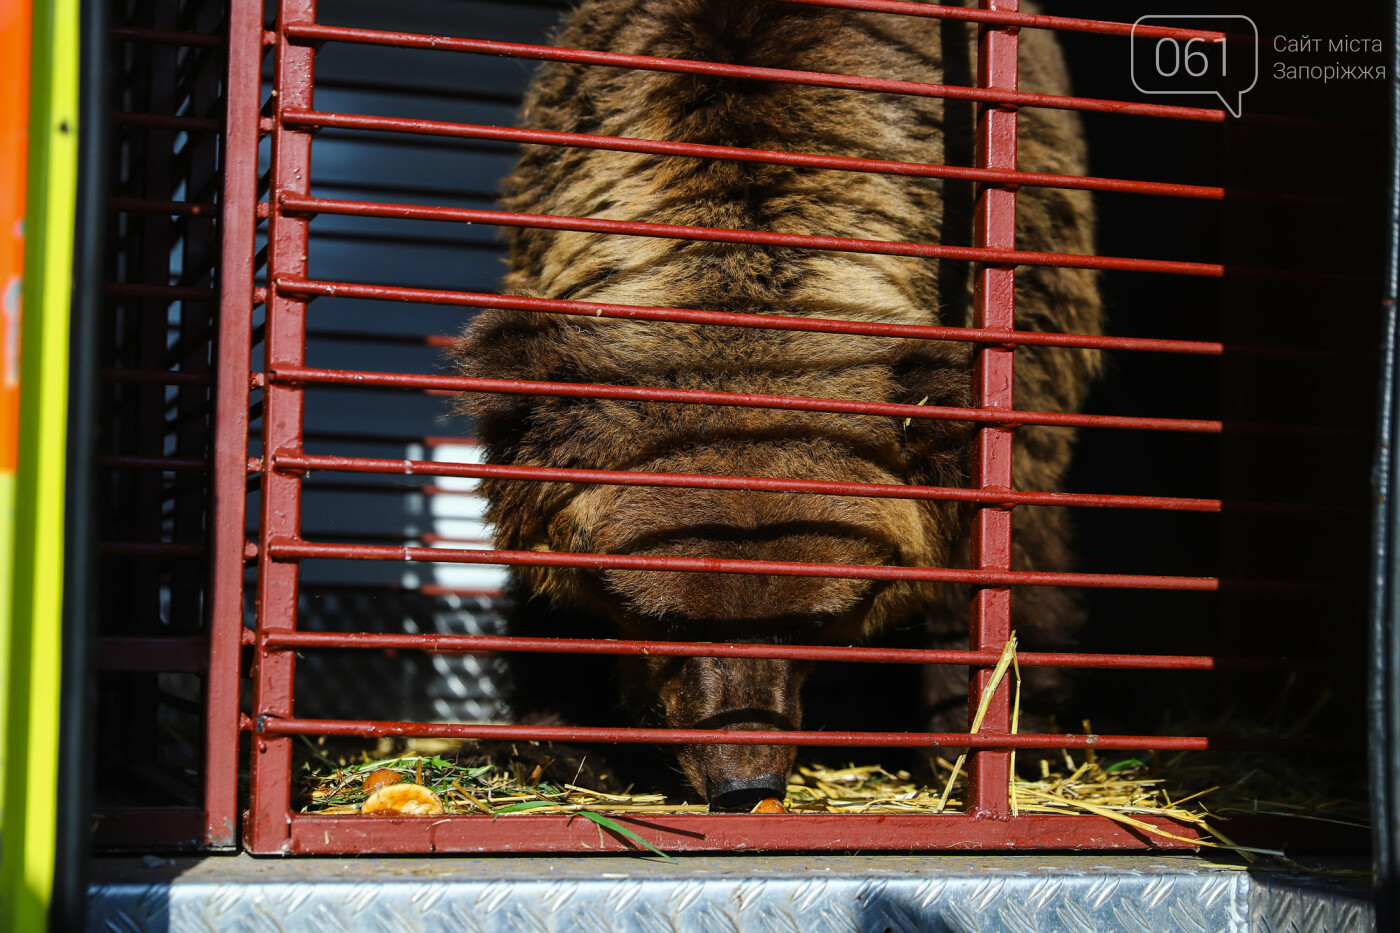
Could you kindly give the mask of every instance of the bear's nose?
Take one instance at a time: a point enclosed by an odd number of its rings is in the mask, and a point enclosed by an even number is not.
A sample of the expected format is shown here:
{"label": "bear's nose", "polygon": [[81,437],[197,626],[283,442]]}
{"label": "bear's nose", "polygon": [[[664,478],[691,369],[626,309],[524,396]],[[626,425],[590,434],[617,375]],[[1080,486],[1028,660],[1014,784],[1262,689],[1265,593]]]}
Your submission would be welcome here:
{"label": "bear's nose", "polygon": [[741,811],[747,812],[763,800],[769,798],[782,799],[785,795],[785,782],[780,775],[766,775],[752,778],[712,780],[708,782],[708,791],[707,795],[711,810]]}

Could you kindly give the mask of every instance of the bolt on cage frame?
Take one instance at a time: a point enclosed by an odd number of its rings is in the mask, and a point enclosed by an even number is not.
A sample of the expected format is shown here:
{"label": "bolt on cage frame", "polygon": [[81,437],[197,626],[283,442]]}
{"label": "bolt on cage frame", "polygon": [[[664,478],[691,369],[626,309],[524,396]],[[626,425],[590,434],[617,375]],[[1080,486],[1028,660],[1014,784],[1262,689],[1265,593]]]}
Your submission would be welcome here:
{"label": "bolt on cage frame", "polygon": [[[1020,93],[1017,89],[1017,32],[1024,27],[1128,36],[1129,24],[1021,14],[1015,0],[988,0],[975,10],[892,0],[785,0],[794,3],[966,20],[979,29],[977,87],[967,88],[329,26],[317,23],[315,0],[278,0],[274,27],[266,30],[260,3],[232,2],[229,7],[219,310],[211,459],[214,491],[209,535],[204,844],[228,844],[236,821],[238,733],[252,732],[250,799],[242,839],[252,853],[454,852],[628,850],[632,845],[562,816],[359,819],[292,812],[292,749],[296,736],[417,736],[613,742],[715,742],[722,734],[698,730],[608,729],[304,719],[293,714],[295,651],[314,648],[476,652],[536,651],[773,657],[967,665],[973,670],[969,707],[974,707],[1009,636],[1011,586],[1052,585],[1198,592],[1288,590],[1291,585],[1166,575],[1012,571],[1011,510],[1016,506],[1097,507],[1219,513],[1222,499],[1013,491],[1009,465],[1015,425],[1032,424],[1220,435],[1222,420],[1020,411],[1009,393],[1015,346],[1041,345],[1220,357],[1222,342],[1017,332],[1012,301],[1017,265],[1053,265],[1211,278],[1227,276],[1224,264],[1017,251],[1014,236],[1017,187],[1044,185],[1211,201],[1225,200],[1225,188],[1021,172],[1016,163],[1017,108],[1032,105],[1219,124],[1224,112],[1211,109]],[[569,566],[957,581],[973,586],[968,650],[723,645],[477,636],[318,633],[298,630],[299,562],[313,558]],[[300,517],[303,477],[309,470],[668,486],[961,500],[977,506],[970,568],[874,567],[325,543],[304,540]],[[519,393],[765,407],[969,421],[977,425],[971,488],[948,489],[729,476],[694,476],[307,455],[303,448],[305,394],[322,386]],[[719,75],[884,93],[922,94],[979,103],[975,167],[943,166],[322,112],[314,104],[316,53],[326,43],[353,43]],[[973,246],[912,244],[330,199],[311,195],[311,149],[316,132],[326,127],[739,160],[976,181]],[[310,276],[310,225],[326,215],[507,225],[902,255],[974,263],[975,323],[972,329],[702,312],[319,280]],[[840,400],[318,369],[306,365],[307,305],[320,296],[901,338],[967,341],[975,345],[975,407],[959,409]],[[1138,817],[1167,835],[1141,834],[1097,815],[1013,814],[1008,792],[1012,748],[1213,749],[1285,747],[1288,743],[1184,736],[1011,735],[1010,684],[1001,685],[977,734],[788,732],[723,734],[723,742],[841,746],[970,747],[966,811],[935,815],[674,815],[645,823],[648,840],[669,851],[742,849],[1175,848],[1193,846],[1197,829],[1158,817]],[[1021,665],[1136,670],[1302,669],[1307,662],[1198,655],[1060,653],[1020,653]],[[1230,277],[1320,282],[1332,274],[1230,267]],[[1336,432],[1292,424],[1232,425],[1232,429],[1310,439]],[[238,712],[239,654],[252,648],[253,713]],[[244,573],[256,568],[256,629],[242,627]],[[246,490],[262,493],[256,541],[245,540]],[[1218,38],[1221,34],[1154,27],[1153,36]],[[269,175],[259,180],[258,142],[272,142]],[[249,425],[261,420],[261,456],[248,457]],[[264,98],[260,72],[270,57],[273,94]],[[266,223],[266,251],[256,249],[258,229]],[[252,365],[261,339],[264,367]],[[166,375],[171,385],[197,378]]]}

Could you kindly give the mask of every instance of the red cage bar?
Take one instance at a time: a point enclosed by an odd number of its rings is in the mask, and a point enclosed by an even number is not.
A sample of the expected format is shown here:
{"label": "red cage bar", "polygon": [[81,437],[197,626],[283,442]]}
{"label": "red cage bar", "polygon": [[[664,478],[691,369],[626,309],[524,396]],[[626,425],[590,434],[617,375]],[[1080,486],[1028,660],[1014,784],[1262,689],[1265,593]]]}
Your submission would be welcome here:
{"label": "red cage bar", "polygon": [[282,30],[285,35],[303,42],[338,41],[507,56],[533,60],[567,62],[691,74],[699,74],[811,86],[923,96],[1007,106],[1038,106],[1073,110],[1147,116],[1212,123],[1224,122],[1224,110],[1025,93],[1000,86],[960,87],[916,82],[654,57],[483,40],[420,35],[299,23]]}
{"label": "red cage bar", "polygon": [[[266,543],[274,538],[299,535],[301,484],[297,475],[275,470],[270,458],[266,458],[261,476],[262,510],[258,570],[259,636],[296,628],[298,573],[296,564],[275,561]],[[249,822],[245,827],[246,846],[253,852],[287,852],[288,815],[290,811],[291,738],[265,735],[261,727],[253,740],[252,766],[253,796]],[[315,0],[294,0],[278,4],[274,69],[278,106],[311,107],[314,49],[290,41],[286,33],[291,25],[314,22]],[[305,361],[305,306],[274,289],[268,299],[265,350],[267,369],[303,366]],[[256,719],[260,726],[269,718],[292,718],[294,654],[258,651],[254,660]],[[303,395],[297,388],[270,381],[263,389],[263,450],[270,451],[300,448],[303,422]],[[310,133],[279,126],[272,135],[271,187],[278,200],[289,193],[307,194],[310,184]],[[282,274],[306,275],[308,256],[308,220],[273,209],[269,218],[267,270],[271,280]]]}
{"label": "red cage bar", "polygon": [[[1018,108],[1045,107],[1211,123],[1225,120],[1221,110],[1024,93],[1017,89],[1019,27],[1125,36],[1128,24],[1022,14],[1015,0],[987,0],[976,10],[885,0],[790,0],[795,3],[964,20],[978,28],[977,87],[961,87],[333,26],[317,23],[315,0],[278,0],[275,28],[265,33],[254,4],[234,4],[230,25],[228,106],[224,119],[182,119],[180,130],[225,130],[231,155],[219,212],[225,221],[215,481],[208,752],[209,839],[226,840],[232,832],[240,648],[252,644],[251,789],[243,842],[253,853],[528,852],[631,848],[567,817],[364,819],[294,813],[291,790],[294,738],[308,735],[503,738],[597,742],[714,743],[718,734],[702,730],[600,729],[307,718],[295,711],[295,652],[409,650],[450,653],[530,652],[784,658],[907,664],[958,664],[972,668],[969,720],[1009,637],[1012,587],[1038,585],[1195,592],[1266,590],[1275,585],[1166,574],[1046,573],[1011,570],[1011,515],[1015,507],[1081,507],[1209,514],[1232,508],[1219,498],[1014,490],[1010,474],[1016,425],[1076,426],[1211,436],[1226,432],[1312,437],[1344,427],[1228,423],[1215,419],[1026,411],[1015,408],[1011,390],[1016,346],[1055,346],[1213,358],[1229,352],[1286,358],[1303,351],[1208,341],[1017,331],[1013,304],[1017,265],[1040,265],[1196,277],[1327,283],[1365,280],[1296,269],[1260,269],[1203,262],[1028,252],[1016,249],[1016,191],[1023,186],[1049,186],[1209,202],[1238,199],[1323,208],[1365,207],[1363,200],[1021,171],[1016,156]],[[297,626],[301,561],[317,559],[563,566],[957,581],[972,584],[972,607],[967,650],[691,643],[303,631]],[[966,489],[827,482],[809,479],[480,465],[307,453],[306,394],[331,387],[497,392],[779,408],[888,417],[959,420],[976,424],[972,484]],[[319,111],[314,102],[316,53],[332,42],[722,76],[857,91],[939,97],[978,104],[975,166],[934,165]],[[314,542],[300,519],[306,490],[385,491],[370,485],[308,483],[310,471],[389,476],[510,477],[523,480],[962,501],[976,509],[968,569],[880,567],[414,546],[407,540],[356,532]],[[323,128],[621,151],[959,180],[976,183],[972,245],[899,243],[312,196],[312,150],[314,134]],[[975,323],[972,328],[920,326],[569,301],[314,278],[310,271],[315,219],[331,215],[385,221],[431,220],[858,252],[973,263]],[[352,298],[428,305],[971,343],[976,402],[966,409],[629,386],[481,379],[312,367],[307,360],[307,308],[317,298]],[[1298,741],[1180,736],[1012,734],[1009,682],[997,689],[979,733],[803,732],[725,733],[726,743],[971,748],[966,809],[927,817],[852,815],[782,817],[690,814],[624,821],[662,848],[678,851],[741,849],[1169,848],[1194,846],[1198,829],[1146,816],[1163,834],[1141,833],[1097,816],[1014,815],[1008,791],[1015,748],[1196,749],[1300,748]],[[1334,669],[1328,661],[1216,654],[1020,653],[1021,666],[1126,670],[1255,671]],[[245,561],[257,567],[256,631],[246,634],[240,624]],[[198,471],[199,461],[129,457],[112,463],[129,469]],[[250,484],[262,496],[256,543],[244,542],[245,493]],[[258,203],[257,148],[262,132],[272,137],[265,201]],[[258,219],[267,219],[266,290],[256,284]],[[204,206],[126,202],[122,209],[197,214]],[[264,109],[258,69],[266,49],[273,54],[272,93]],[[261,453],[248,459],[248,424],[261,418]],[[1154,27],[1142,34],[1171,38],[1221,35]],[[128,114],[125,124],[174,127],[165,117]],[[263,369],[250,377],[257,340],[263,341]],[[489,593],[424,584],[420,592]],[[266,325],[254,330],[255,307],[265,299]],[[423,544],[475,543],[422,534]],[[338,445],[356,439],[343,433],[316,439]],[[111,643],[133,658],[140,643]],[[141,381],[143,374],[117,372],[112,378]],[[165,41],[155,31],[132,41]],[[330,332],[331,339],[378,339]]]}
{"label": "red cage bar", "polygon": [[215,415],[216,433],[212,466],[217,493],[211,514],[210,661],[206,740],[207,834],[238,843],[238,766],[240,754],[240,696],[248,461],[253,315],[256,263],[257,212],[247,209],[258,200],[259,107],[264,46],[261,4],[235,3],[230,6],[228,25],[228,73],[225,126],[228,152],[220,203],[238,207],[224,214],[218,370],[219,390]]}
{"label": "red cage bar", "polygon": [[[1220,264],[1047,253],[1014,250],[1014,243],[969,248],[943,245],[907,243],[665,224],[414,205],[352,202],[306,197],[286,192],[279,194],[279,207],[287,213],[339,215],[343,216],[437,220],[669,238],[803,248],[994,263],[1155,272],[1218,277],[1226,271]],[[1290,278],[1296,274],[1277,269],[1266,274]]]}
{"label": "red cage bar", "polygon": [[[1006,820],[1012,808],[1007,789],[1012,778],[1012,754],[1001,748],[973,750],[968,763],[967,812],[973,817]],[[1015,328],[1015,266],[987,262],[974,270],[974,327],[1012,332]],[[978,187],[974,209],[974,241],[979,249],[1015,251],[1016,194],[1013,188],[987,184]],[[973,518],[970,552],[973,567],[984,573],[1010,572],[1012,555],[1011,510],[980,504]],[[975,585],[972,595],[969,641],[972,650],[991,650],[1011,639],[1011,592],[1008,586]],[[979,344],[974,349],[974,390],[977,407],[991,411],[1013,409],[1013,353],[1010,348]],[[973,443],[972,479],[981,489],[1012,488],[1012,431],[1009,423],[983,423]],[[1017,112],[1012,108],[984,107],[979,114],[976,135],[977,166],[1014,172],[1017,165]],[[978,84],[989,89],[1014,91],[1017,84],[1018,36],[1014,28],[982,27],[978,43]],[[1011,730],[1010,683],[1005,681],[992,697],[981,726],[990,736],[1005,736]],[[969,688],[969,722],[976,717],[982,694],[991,682],[992,670],[976,667]],[[995,12],[1017,13],[1018,0],[989,0],[983,5]]]}
{"label": "red cage bar", "polygon": [[[622,137],[467,124],[342,113],[286,111],[282,116],[283,124],[454,138],[554,145],[662,155],[683,156],[923,177],[953,179],[1015,185],[1166,196],[1206,200],[1223,200],[1227,192],[1222,187],[1055,174],[1002,169],[914,163]],[[1378,208],[1374,200],[1231,189],[1230,199],[1325,207]]]}

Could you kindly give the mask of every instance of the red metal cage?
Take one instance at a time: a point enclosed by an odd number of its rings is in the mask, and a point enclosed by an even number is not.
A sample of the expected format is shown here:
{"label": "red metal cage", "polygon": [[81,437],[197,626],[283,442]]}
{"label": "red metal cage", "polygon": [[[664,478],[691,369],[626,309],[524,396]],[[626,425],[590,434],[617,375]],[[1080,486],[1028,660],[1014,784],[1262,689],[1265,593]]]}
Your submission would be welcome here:
{"label": "red metal cage", "polygon": [[[1010,685],[999,688],[977,735],[879,731],[715,732],[315,718],[299,714],[298,651],[751,656],[891,664],[950,664],[970,667],[970,717],[1011,632],[1010,599],[1014,586],[1073,586],[1139,595],[1204,594],[1222,615],[1276,615],[1281,604],[1333,606],[1360,621],[1361,580],[1353,568],[1274,572],[1248,557],[1285,522],[1299,535],[1361,536],[1368,398],[1342,419],[1302,406],[1250,404],[1247,386],[1261,367],[1332,366],[1364,388],[1368,375],[1367,321],[1336,329],[1330,342],[1311,342],[1306,311],[1269,331],[1240,309],[1277,294],[1370,295],[1368,263],[1296,262],[1235,247],[1248,236],[1240,205],[1325,218],[1367,216],[1369,192],[1302,190],[1224,171],[1216,184],[1192,184],[1023,172],[1016,162],[1017,117],[1020,107],[1065,108],[1104,118],[1204,124],[1226,136],[1318,129],[1299,118],[1248,118],[1231,127],[1223,110],[1137,101],[1030,94],[1017,90],[1018,31],[1050,28],[1094,42],[1127,44],[1132,24],[1020,13],[1015,0],[989,0],[976,10],[888,0],[784,0],[797,3],[964,21],[979,34],[975,88],[628,55],[502,41],[336,26],[318,21],[316,0],[281,0],[265,13],[256,2],[229,5],[224,119],[191,109],[176,117],[183,133],[222,131],[221,258],[212,416],[206,459],[111,462],[123,469],[212,470],[206,631],[197,634],[189,662],[204,672],[204,844],[228,844],[239,808],[236,764],[240,731],[252,733],[243,844],[252,853],[591,851],[632,847],[584,822],[551,816],[359,819],[293,811],[293,751],[298,736],[406,736],[620,743],[733,742],[827,746],[970,747],[967,805],[962,812],[933,815],[674,815],[635,824],[652,844],[674,851],[742,849],[1167,848],[1193,846],[1196,828],[1150,816],[1160,836],[1091,815],[1012,814],[1011,750],[1022,748],[1243,751],[1302,747],[1296,738],[1271,736],[1011,734]],[[955,581],[972,587],[971,627],[967,649],[698,644],[387,631],[311,631],[303,623],[302,564],[314,560],[557,566]],[[498,392],[746,406],[964,421],[977,425],[971,486],[966,489],[478,464],[347,454],[349,435],[325,438],[330,454],[307,452],[307,398],[331,388],[353,391]],[[492,550],[476,542],[386,540],[352,529],[338,540],[307,533],[301,506],[312,472],[319,477],[510,477],[522,480],[955,500],[977,507],[968,568],[903,568]],[[974,345],[976,404],[968,409],[626,386],[513,381],[321,367],[308,354],[310,306],[325,298],[462,310],[478,308],[969,343]],[[441,55],[486,56],[698,74],[964,101],[978,109],[975,165],[931,165],[340,112],[316,106],[317,60],[323,49],[349,44]],[[544,228],[916,257],[973,264],[975,325],[972,329],[784,317],[518,297],[477,291],[316,277],[315,224],[328,217]],[[321,131],[573,147],[949,179],[973,185],[971,245],[889,242],[516,213],[480,208],[321,195],[311,152]],[[1220,326],[1215,336],[1109,336],[1018,331],[1012,302],[1018,265],[1094,268],[1116,273],[1219,281]],[[1219,516],[1220,572],[1029,572],[1011,568],[1011,510],[1037,507]],[[1144,217],[1161,205],[1220,203],[1227,231],[1217,261],[1046,254],[1015,248],[1016,191],[1028,186],[1075,188],[1134,198]],[[1016,427],[1027,423],[1210,441],[1207,458],[1220,472],[1215,496],[1013,490],[1011,453]],[[1222,402],[1211,418],[1115,410],[1081,414],[1017,410],[1010,395],[1014,349],[1033,344],[1122,353],[1125,367],[1150,357],[1165,374],[1181,359],[1218,362]],[[1188,671],[1274,678],[1347,665],[1347,648],[1324,657],[1259,644],[1246,626],[1223,630],[1212,651],[1020,653],[1019,664],[1107,671]],[[1340,450],[1335,485],[1262,481],[1256,459],[1279,446]],[[183,366],[150,383],[206,387],[210,372]],[[1224,34],[1151,27],[1151,37],[1223,39]],[[203,552],[195,537],[162,545],[170,558]],[[251,626],[245,626],[245,573],[255,582]],[[251,707],[239,712],[239,676],[251,679]],[[201,294],[131,295],[146,300],[206,300]],[[441,347],[449,338],[436,334],[406,339]],[[1326,132],[1365,132],[1338,119]]]}

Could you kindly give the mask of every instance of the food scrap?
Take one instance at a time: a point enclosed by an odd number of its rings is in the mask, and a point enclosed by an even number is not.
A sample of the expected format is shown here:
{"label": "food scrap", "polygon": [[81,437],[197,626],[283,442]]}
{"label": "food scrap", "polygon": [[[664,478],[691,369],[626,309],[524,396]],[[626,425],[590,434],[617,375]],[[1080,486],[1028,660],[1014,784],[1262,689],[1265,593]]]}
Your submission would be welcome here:
{"label": "food scrap", "polygon": [[371,794],[378,790],[401,782],[404,776],[396,771],[388,769],[381,769],[368,774],[365,778],[362,785],[362,793]]}
{"label": "food scrap", "polygon": [[375,814],[389,816],[413,816],[442,814],[445,810],[443,804],[436,794],[425,787],[415,784],[396,784],[383,787],[373,793],[361,807],[361,814]]}

